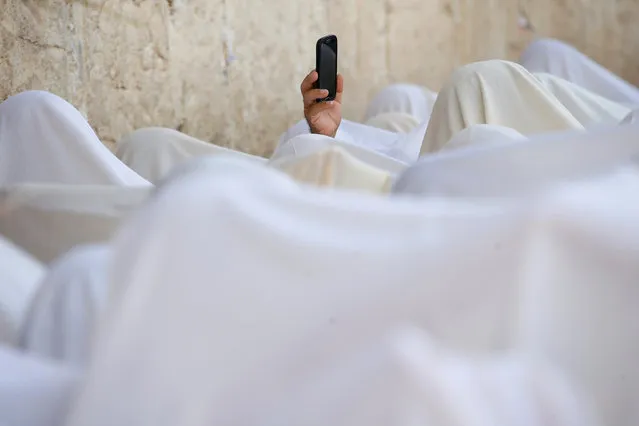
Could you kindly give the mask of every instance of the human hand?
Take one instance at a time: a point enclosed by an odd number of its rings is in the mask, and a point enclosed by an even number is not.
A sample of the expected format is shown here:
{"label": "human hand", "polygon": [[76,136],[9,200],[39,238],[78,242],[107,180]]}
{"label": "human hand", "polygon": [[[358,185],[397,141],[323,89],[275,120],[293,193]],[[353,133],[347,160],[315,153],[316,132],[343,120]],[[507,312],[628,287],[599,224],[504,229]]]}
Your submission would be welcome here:
{"label": "human hand", "polygon": [[314,70],[306,76],[300,87],[304,104],[304,115],[312,133],[316,134],[320,134],[334,138],[342,120],[341,109],[342,94],[344,84],[342,75],[337,74],[337,88],[335,101],[317,102],[315,100],[325,98],[329,94],[328,90],[314,88],[314,84],[318,79],[318,73]]}

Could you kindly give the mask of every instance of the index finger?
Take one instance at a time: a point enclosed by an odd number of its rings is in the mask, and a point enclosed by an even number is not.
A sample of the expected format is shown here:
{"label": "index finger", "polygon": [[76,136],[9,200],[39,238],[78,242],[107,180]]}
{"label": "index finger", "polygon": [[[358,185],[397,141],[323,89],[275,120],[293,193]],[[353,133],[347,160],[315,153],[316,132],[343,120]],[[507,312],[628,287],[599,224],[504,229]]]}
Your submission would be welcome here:
{"label": "index finger", "polygon": [[302,93],[303,94],[310,90],[314,88],[314,84],[318,79],[318,75],[317,71],[313,70],[305,77],[301,84],[300,89]]}

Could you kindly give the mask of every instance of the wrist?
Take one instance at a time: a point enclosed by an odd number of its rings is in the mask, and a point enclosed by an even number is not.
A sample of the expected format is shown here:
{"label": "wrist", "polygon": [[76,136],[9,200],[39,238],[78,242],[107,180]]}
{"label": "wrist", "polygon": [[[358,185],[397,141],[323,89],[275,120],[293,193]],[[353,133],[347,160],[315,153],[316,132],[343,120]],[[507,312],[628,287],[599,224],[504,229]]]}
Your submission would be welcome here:
{"label": "wrist", "polygon": [[337,133],[337,129],[336,129],[332,131],[320,130],[309,124],[310,133],[313,134],[317,134],[330,137],[334,139]]}

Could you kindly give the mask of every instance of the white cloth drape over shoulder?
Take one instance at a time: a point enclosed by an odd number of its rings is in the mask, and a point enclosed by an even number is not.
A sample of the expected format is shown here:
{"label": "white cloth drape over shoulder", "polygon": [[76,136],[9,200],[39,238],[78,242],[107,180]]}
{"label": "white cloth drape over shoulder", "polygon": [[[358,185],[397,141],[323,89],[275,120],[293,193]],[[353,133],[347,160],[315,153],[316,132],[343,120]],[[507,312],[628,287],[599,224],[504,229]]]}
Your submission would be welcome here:
{"label": "white cloth drape over shoulder", "polygon": [[[305,379],[307,361],[330,355],[338,346],[322,344],[328,340],[347,345],[370,341],[386,328],[411,323],[425,330],[444,346],[466,353],[525,348],[563,371],[604,425],[630,426],[638,423],[633,395],[639,394],[639,370],[635,369],[639,331],[629,325],[636,312],[639,245],[639,175],[633,170],[548,194],[516,200],[380,197],[301,187],[275,170],[246,164],[239,170],[231,163],[210,161],[208,166],[166,184],[123,230],[114,245],[110,274],[112,293],[85,386],[72,415],[70,426],[123,424],[201,426],[211,424],[220,408],[253,411],[238,395],[270,370],[289,368],[277,387]],[[573,277],[598,294],[599,304],[575,291],[566,301],[571,327],[534,326],[538,311],[521,309],[534,299],[559,300]],[[577,346],[549,346],[545,342],[570,341],[573,332],[593,323],[584,314],[602,319],[610,307],[606,299],[624,294],[627,300],[603,327],[596,329]],[[623,356],[617,354],[596,331],[615,331]],[[450,397],[449,413],[472,414],[469,404]],[[513,412],[518,404],[507,397],[496,405],[498,412]],[[519,395],[527,388],[513,382],[500,389],[503,394]],[[469,396],[475,407],[482,406],[483,395]],[[423,405],[437,407],[437,391]],[[578,364],[586,352],[584,368],[567,365]],[[407,410],[401,424],[408,424],[411,412]],[[539,390],[553,402],[556,394]],[[455,386],[455,374],[444,385]],[[543,279],[543,292],[534,286]],[[542,336],[533,340],[531,328]],[[488,420],[477,425],[495,425]]]}
{"label": "white cloth drape over shoulder", "polygon": [[148,182],[127,167],[107,148],[103,145],[82,115],[69,103],[57,96],[47,92],[37,91],[28,91],[11,97],[0,104],[0,185],[27,183],[47,183],[101,185],[148,185]]}
{"label": "white cloth drape over shoulder", "polygon": [[124,137],[117,144],[116,155],[127,165],[148,180],[155,183],[164,177],[176,166],[197,156],[216,155],[228,155],[256,162],[266,162],[266,159],[202,141],[175,130],[166,128],[155,127],[139,129]]}
{"label": "white cloth drape over shoulder", "polygon": [[21,249],[0,235],[0,344],[13,345],[17,343],[19,332],[33,297],[36,292],[41,279],[45,272],[44,266]]}
{"label": "white cloth drape over shoulder", "polygon": [[32,357],[0,346],[0,424],[4,426],[64,426],[67,412],[76,394],[76,390],[80,382],[80,375],[74,370],[36,357]]}
{"label": "white cloth drape over shoulder", "polygon": [[558,40],[550,39],[539,39],[531,42],[520,58],[520,63],[531,72],[548,73],[564,79],[583,87],[610,100],[631,106],[639,106],[639,89],[619,77],[573,47]]}
{"label": "white cloth drape over shoulder", "polygon": [[20,339],[20,346],[28,352],[74,365],[82,366],[89,360],[90,348],[97,322],[103,310],[108,293],[107,265],[109,253],[108,246],[96,245],[94,246],[82,246],[75,248],[51,264],[42,282],[26,316]]}

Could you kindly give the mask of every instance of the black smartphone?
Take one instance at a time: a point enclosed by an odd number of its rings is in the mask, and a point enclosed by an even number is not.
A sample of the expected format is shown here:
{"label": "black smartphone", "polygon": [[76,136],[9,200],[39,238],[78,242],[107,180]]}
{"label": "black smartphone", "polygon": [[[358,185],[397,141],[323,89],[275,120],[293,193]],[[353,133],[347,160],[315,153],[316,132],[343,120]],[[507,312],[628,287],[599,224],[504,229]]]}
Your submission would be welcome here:
{"label": "black smartphone", "polygon": [[338,47],[337,38],[334,34],[318,39],[316,46],[316,69],[319,77],[315,85],[316,88],[329,90],[329,94],[326,98],[317,100],[318,102],[327,101],[331,101],[335,99],[337,91],[337,61]]}

